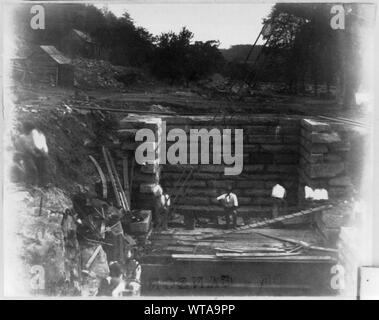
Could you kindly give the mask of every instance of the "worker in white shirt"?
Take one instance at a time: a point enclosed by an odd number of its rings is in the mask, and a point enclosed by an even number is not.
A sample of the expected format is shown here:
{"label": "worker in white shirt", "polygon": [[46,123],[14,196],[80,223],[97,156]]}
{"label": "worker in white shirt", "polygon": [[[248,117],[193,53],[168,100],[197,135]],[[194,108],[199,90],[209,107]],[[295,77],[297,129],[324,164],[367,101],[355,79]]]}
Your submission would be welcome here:
{"label": "worker in white shirt", "polygon": [[167,230],[168,226],[169,215],[171,203],[171,200],[169,195],[163,192],[163,190],[161,186],[157,186],[156,190],[154,192],[154,220],[156,227],[159,229]]}
{"label": "worker in white shirt", "polygon": [[286,189],[279,183],[274,186],[273,185],[271,196],[273,201],[272,212],[272,218],[276,218],[281,214],[285,213],[287,204],[285,199],[286,197]]}
{"label": "worker in white shirt", "polygon": [[45,135],[30,122],[25,122],[22,126],[19,135],[15,137],[14,145],[15,147],[15,158],[24,172],[25,179],[28,184],[37,185],[41,187],[45,186],[47,182],[47,171],[48,149]]}
{"label": "worker in white shirt", "polygon": [[227,228],[231,227],[230,226],[230,216],[232,216],[233,224],[233,228],[237,227],[237,219],[238,199],[236,195],[237,194],[232,193],[232,186],[227,187],[227,192],[217,197],[217,200],[221,202],[222,206],[224,207],[226,223]]}

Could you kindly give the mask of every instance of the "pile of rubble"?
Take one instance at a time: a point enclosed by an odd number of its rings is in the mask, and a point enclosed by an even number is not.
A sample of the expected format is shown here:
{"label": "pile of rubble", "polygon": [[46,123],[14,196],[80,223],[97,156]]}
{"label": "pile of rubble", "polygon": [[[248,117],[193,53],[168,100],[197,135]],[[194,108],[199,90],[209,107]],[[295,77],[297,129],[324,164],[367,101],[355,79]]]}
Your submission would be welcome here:
{"label": "pile of rubble", "polygon": [[[149,219],[145,222],[143,217],[145,212],[137,211],[127,211],[114,205],[111,200],[105,201],[93,193],[86,191],[79,191],[73,198],[73,208],[65,211],[62,221],[62,227],[64,231],[66,247],[71,248],[74,253],[78,251],[74,248],[80,248],[81,256],[81,295],[101,295],[102,281],[112,275],[111,266],[117,263],[120,271],[119,280],[125,281],[121,295],[139,295],[139,286],[133,282],[140,282],[140,268],[137,260],[138,248],[147,240],[147,234],[143,231],[149,229]],[[141,232],[140,227],[135,233],[134,225],[147,227]]]}
{"label": "pile of rubble", "polygon": [[121,66],[116,66],[112,65],[109,61],[90,59],[81,58],[73,59],[73,64],[75,68],[75,80],[78,87],[89,89],[101,88],[106,89],[123,89],[125,85],[124,77],[133,80],[133,76],[132,75],[128,78],[128,75],[134,74],[134,71],[129,68]]}
{"label": "pile of rubble", "polygon": [[80,268],[79,258],[80,252],[75,255],[67,255],[66,248],[64,244],[64,233],[61,227],[62,209],[73,205],[70,198],[58,188],[50,188],[46,190],[38,188],[28,190],[19,184],[9,188],[5,202],[7,210],[4,218],[7,223],[7,233],[5,247],[7,248],[6,255],[12,263],[5,266],[7,282],[7,289],[10,294],[35,295],[74,295],[78,294],[79,283],[77,282]]}
{"label": "pile of rubble", "polygon": [[[134,222],[138,225],[143,224],[143,212],[125,212],[111,203],[102,200],[93,192],[82,188],[71,198],[61,190],[57,188],[42,189],[38,188],[28,191],[20,186],[13,190],[11,196],[7,197],[7,206],[11,211],[6,217],[12,232],[7,235],[8,247],[6,254],[10,261],[21,261],[17,265],[7,266],[7,272],[9,293],[26,295],[75,296],[114,295],[111,290],[108,294],[104,288],[104,280],[109,279],[122,285],[121,295],[138,295],[140,288],[139,284],[141,268],[137,260],[138,247],[147,235],[139,229],[137,233],[129,225]],[[116,277],[112,272],[112,266],[118,265],[120,274]],[[127,234],[133,232],[133,237]],[[18,206],[11,206],[16,202]]]}

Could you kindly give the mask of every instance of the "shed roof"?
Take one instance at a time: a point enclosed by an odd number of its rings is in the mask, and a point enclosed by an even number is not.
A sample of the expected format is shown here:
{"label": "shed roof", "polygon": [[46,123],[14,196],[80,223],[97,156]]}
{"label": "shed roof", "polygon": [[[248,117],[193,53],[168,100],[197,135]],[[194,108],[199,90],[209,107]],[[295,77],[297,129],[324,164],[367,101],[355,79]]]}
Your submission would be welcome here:
{"label": "shed roof", "polygon": [[84,32],[77,29],[73,29],[73,32],[77,35],[82,39],[87,42],[91,43],[95,43],[95,42],[91,36],[87,33]]}
{"label": "shed roof", "polygon": [[71,60],[63,55],[62,53],[53,46],[49,45],[41,45],[40,48],[44,51],[53,59],[59,64],[70,64],[71,62]]}

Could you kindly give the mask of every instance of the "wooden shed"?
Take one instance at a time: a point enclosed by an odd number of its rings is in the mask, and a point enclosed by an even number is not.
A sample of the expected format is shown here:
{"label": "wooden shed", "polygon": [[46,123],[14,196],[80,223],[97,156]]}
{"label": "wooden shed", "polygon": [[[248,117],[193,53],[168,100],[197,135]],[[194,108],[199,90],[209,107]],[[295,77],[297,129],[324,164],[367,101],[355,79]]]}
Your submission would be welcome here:
{"label": "wooden shed", "polygon": [[97,59],[107,59],[107,51],[103,48],[87,33],[77,29],[72,29],[62,40],[60,46],[63,52],[67,53],[69,56],[74,57],[80,56],[83,57]]}
{"label": "wooden shed", "polygon": [[34,81],[41,83],[44,83],[55,86],[73,86],[74,82],[74,69],[70,59],[65,56],[53,46],[49,45],[41,45],[26,59],[25,64],[28,73],[32,75]]}

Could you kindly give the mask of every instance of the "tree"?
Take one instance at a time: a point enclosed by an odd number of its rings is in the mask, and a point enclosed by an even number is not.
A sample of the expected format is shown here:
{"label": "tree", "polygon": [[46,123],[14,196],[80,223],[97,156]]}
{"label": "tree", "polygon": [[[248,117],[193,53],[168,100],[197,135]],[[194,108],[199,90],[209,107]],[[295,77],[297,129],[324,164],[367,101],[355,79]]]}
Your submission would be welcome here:
{"label": "tree", "polygon": [[191,39],[192,39],[194,34],[184,27],[177,35],[173,32],[163,33],[156,38],[155,44],[156,46],[154,54],[154,59],[152,63],[152,72],[161,78],[170,80],[171,84],[178,80],[182,80],[185,76],[186,70],[189,63],[189,51]]}
{"label": "tree", "polygon": [[219,70],[224,63],[224,59],[221,53],[218,49],[219,43],[218,41],[211,40],[205,42],[197,41],[192,45],[190,47],[187,62],[185,66],[185,79],[187,82],[201,79],[205,76],[215,72]]}
{"label": "tree", "polygon": [[[357,75],[348,71],[353,67],[356,71],[359,66],[357,38],[346,30],[335,30],[330,27],[331,12],[331,4],[276,4],[269,16],[264,22],[272,24],[272,33],[266,37],[271,58],[269,64],[272,72],[276,72],[287,84],[289,91],[295,93],[299,91],[304,91],[306,82],[313,83],[314,94],[318,95],[319,84],[325,84],[328,92],[332,84],[340,84],[344,81],[344,104],[347,106],[352,104],[352,92],[357,89]],[[343,39],[341,44],[341,35]]]}
{"label": "tree", "polygon": [[191,43],[194,34],[184,27],[178,34],[171,32],[161,34],[156,40],[156,46],[152,68],[154,74],[161,78],[168,79],[172,84],[176,81],[183,81],[188,85],[190,81],[198,80],[207,75],[218,70],[223,65],[224,61],[222,54],[218,49],[219,42],[212,40],[204,42],[198,41]]}
{"label": "tree", "polygon": [[92,5],[87,5],[78,3],[68,4],[52,3],[54,4],[42,4],[45,8],[46,26],[45,30],[32,30],[29,25],[30,21],[30,8],[33,4],[23,4],[18,7],[14,14],[16,33],[19,36],[34,44],[45,44],[54,45],[59,49],[62,39],[74,29],[85,32],[92,36],[100,46],[109,49],[111,62],[115,64],[137,66],[147,65],[151,57],[153,50],[153,38],[151,34],[143,28],[135,26],[133,21],[126,11],[119,19],[111,12],[106,9],[99,9]]}
{"label": "tree", "polygon": [[164,33],[157,37],[153,37],[146,29],[136,26],[129,14],[125,12],[121,17],[117,17],[105,8],[101,9],[94,6],[77,3],[71,4],[44,4],[46,15],[46,30],[31,30],[29,25],[31,4],[20,5],[17,9],[15,15],[16,34],[21,35],[30,42],[37,45],[45,44],[54,45],[59,49],[62,39],[74,29],[88,33],[100,47],[108,49],[110,63],[114,64],[140,67],[149,69],[160,78],[167,79],[172,83],[176,81],[184,81],[187,85],[190,81],[197,80],[213,72],[217,71],[224,62],[223,58],[218,48],[219,42],[211,40],[205,42],[197,41],[193,43],[194,34],[185,27],[178,33],[170,32]]}

